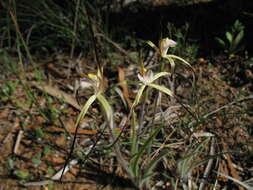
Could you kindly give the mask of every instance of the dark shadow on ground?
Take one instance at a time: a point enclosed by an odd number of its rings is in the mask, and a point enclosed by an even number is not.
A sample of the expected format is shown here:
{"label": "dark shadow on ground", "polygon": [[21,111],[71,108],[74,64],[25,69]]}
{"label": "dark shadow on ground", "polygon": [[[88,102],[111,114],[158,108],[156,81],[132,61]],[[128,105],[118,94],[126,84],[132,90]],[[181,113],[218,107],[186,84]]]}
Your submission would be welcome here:
{"label": "dark shadow on ground", "polygon": [[123,177],[118,176],[116,173],[110,173],[103,170],[98,167],[100,166],[90,165],[92,164],[87,164],[85,167],[85,172],[83,171],[79,171],[81,172],[77,175],[80,177],[84,177],[89,180],[95,181],[98,184],[105,186],[109,185],[114,188],[127,189],[137,189],[131,181],[131,180],[128,179]]}

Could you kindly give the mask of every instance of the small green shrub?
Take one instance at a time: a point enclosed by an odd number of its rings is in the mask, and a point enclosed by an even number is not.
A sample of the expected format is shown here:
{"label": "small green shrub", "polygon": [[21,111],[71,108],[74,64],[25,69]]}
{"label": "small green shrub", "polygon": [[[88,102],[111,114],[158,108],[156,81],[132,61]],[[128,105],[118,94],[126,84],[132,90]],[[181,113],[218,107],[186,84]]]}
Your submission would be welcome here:
{"label": "small green shrub", "polygon": [[238,20],[237,19],[231,28],[229,32],[228,30],[225,34],[225,38],[224,40],[220,38],[216,37],[215,39],[217,43],[229,57],[233,57],[236,54],[241,52],[245,50],[245,47],[243,43],[244,33],[244,25]]}

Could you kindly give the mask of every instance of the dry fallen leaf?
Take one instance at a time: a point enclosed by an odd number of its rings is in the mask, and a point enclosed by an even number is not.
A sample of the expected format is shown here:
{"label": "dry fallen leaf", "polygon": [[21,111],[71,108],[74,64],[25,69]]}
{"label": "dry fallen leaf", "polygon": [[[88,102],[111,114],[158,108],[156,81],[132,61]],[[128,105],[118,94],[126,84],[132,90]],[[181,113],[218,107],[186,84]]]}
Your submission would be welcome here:
{"label": "dry fallen leaf", "polygon": [[132,103],[129,98],[129,92],[128,87],[126,83],[125,76],[125,72],[123,68],[119,67],[117,67],[118,73],[118,79],[120,83],[120,87],[121,87],[123,91],[123,95],[127,102],[129,107],[133,106],[132,105]]}
{"label": "dry fallen leaf", "polygon": [[32,86],[37,88],[38,89],[47,93],[50,95],[60,99],[62,99],[67,103],[71,105],[76,108],[76,109],[81,110],[81,106],[78,104],[76,100],[73,96],[66,93],[56,87],[50,86],[51,85],[42,84],[35,82],[29,82],[28,84]]}

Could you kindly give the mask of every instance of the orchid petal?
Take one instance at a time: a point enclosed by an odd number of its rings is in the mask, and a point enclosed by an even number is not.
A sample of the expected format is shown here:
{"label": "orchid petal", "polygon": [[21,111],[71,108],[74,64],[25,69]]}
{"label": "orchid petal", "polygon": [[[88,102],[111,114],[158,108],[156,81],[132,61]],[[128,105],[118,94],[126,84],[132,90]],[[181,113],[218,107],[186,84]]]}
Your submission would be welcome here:
{"label": "orchid petal", "polygon": [[155,74],[150,81],[150,83],[154,82],[154,81],[163,76],[170,75],[170,73],[166,72],[162,72]]}
{"label": "orchid petal", "polygon": [[173,55],[167,55],[168,57],[180,60],[181,62],[188,66],[192,68],[192,65],[191,67],[190,63],[183,59],[177,56]]}
{"label": "orchid petal", "polygon": [[166,58],[169,62],[171,66],[171,72],[174,73],[175,67],[175,61],[169,56],[167,55],[163,58]]}
{"label": "orchid petal", "polygon": [[172,91],[167,88],[164,86],[158,85],[153,83],[149,83],[151,84],[148,84],[148,86],[156,89],[168,95],[173,97],[173,95]]}

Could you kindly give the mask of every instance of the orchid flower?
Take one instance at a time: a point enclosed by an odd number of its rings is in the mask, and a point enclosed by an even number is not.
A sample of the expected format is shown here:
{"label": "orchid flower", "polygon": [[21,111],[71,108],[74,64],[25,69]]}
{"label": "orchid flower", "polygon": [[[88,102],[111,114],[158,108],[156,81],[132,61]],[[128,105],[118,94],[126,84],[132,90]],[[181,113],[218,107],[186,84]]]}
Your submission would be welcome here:
{"label": "orchid flower", "polygon": [[91,88],[89,87],[93,88],[95,94],[98,94],[104,91],[104,81],[103,81],[104,79],[102,75],[101,76],[99,71],[97,74],[93,74],[89,73],[88,76],[88,78],[85,78],[81,79],[80,84],[80,86],[82,89],[87,88]]}
{"label": "orchid flower", "polygon": [[152,42],[151,41],[147,41],[148,45],[149,45],[156,50],[160,54],[162,58],[166,58],[168,50],[171,47],[175,47],[177,43],[171,39],[167,38],[162,38],[164,39],[159,40],[159,48]]}
{"label": "orchid flower", "polygon": [[131,111],[138,103],[139,103],[144,91],[147,88],[145,87],[153,88],[166,94],[170,96],[174,96],[173,95],[172,91],[167,88],[164,86],[158,85],[154,83],[155,81],[161,77],[168,75],[170,75],[170,73],[166,72],[162,72],[155,74],[150,70],[146,70],[145,73],[142,74],[140,73],[137,75],[141,85],[138,91],[135,99],[132,105]]}
{"label": "orchid flower", "polygon": [[168,38],[164,38],[164,39],[159,40],[159,49],[160,53],[163,58],[166,58],[167,53],[169,48],[171,47],[175,47],[177,43],[174,41]]}
{"label": "orchid flower", "polygon": [[167,59],[169,62],[170,63],[172,72],[174,72],[175,66],[174,58],[180,61],[184,64],[192,68],[190,64],[191,63],[189,63],[183,59],[175,55],[169,54],[167,54],[169,48],[171,47],[175,47],[177,43],[171,39],[167,38],[162,38],[164,39],[159,40],[159,47],[156,46],[153,42],[149,41],[147,41],[147,44],[151,46],[153,48],[159,53],[161,57]]}

